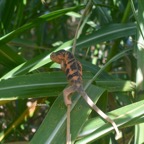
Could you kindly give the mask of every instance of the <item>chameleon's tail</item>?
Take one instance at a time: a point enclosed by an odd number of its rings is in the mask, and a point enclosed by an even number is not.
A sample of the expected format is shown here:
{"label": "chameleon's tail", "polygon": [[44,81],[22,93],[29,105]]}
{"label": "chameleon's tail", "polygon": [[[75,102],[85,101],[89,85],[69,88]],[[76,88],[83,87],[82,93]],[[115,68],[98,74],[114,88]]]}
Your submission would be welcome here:
{"label": "chameleon's tail", "polygon": [[105,120],[110,123],[111,123],[114,128],[116,132],[116,135],[115,139],[119,139],[121,136],[122,135],[117,126],[115,122],[109,117],[101,110],[97,107],[87,94],[85,91],[81,91],[80,93],[84,99],[92,109],[96,112]]}

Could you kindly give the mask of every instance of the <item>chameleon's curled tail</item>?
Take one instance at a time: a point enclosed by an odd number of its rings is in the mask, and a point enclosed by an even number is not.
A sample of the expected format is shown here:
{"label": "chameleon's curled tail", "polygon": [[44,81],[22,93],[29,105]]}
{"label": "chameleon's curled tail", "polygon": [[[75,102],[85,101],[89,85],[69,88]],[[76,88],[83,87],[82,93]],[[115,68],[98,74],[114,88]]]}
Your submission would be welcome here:
{"label": "chameleon's curled tail", "polygon": [[101,110],[97,107],[87,94],[86,92],[82,90],[81,92],[80,90],[80,93],[84,99],[92,109],[96,112],[105,120],[110,123],[111,123],[114,128],[116,132],[116,136],[115,139],[119,139],[121,137],[121,133],[118,128],[115,122],[109,117]]}

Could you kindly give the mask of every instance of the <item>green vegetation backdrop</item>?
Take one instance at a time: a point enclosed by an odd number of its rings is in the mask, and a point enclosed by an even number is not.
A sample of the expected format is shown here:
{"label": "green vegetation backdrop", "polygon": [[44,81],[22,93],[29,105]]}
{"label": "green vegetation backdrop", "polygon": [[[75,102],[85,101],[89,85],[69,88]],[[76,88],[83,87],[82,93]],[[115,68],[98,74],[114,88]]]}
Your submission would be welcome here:
{"label": "green vegetation backdrop", "polygon": [[[66,126],[66,108],[63,100],[62,91],[68,85],[65,75],[60,69],[59,65],[51,62],[50,57],[51,52],[63,49],[72,51],[72,45],[76,30],[80,20],[82,20],[78,30],[79,36],[77,40],[74,56],[82,63],[83,69],[83,82],[85,86],[91,81],[86,91],[96,104],[116,122],[123,134],[122,138],[117,141],[114,139],[115,135],[113,128],[110,124],[104,122],[98,115],[94,113],[80,96],[76,93],[72,96],[73,104],[71,115],[71,125],[72,143],[79,144],[89,143],[94,144],[98,143],[103,144],[140,144],[144,143],[144,139],[143,135],[144,131],[144,93],[143,95],[144,87],[144,29],[144,1],[142,0],[100,0],[46,0],[44,4],[39,0],[17,0],[13,1],[7,0],[0,0],[0,116],[1,120],[0,135],[0,139],[1,143],[12,144],[20,143],[39,144],[65,144]],[[86,15],[83,14],[86,9]]]}

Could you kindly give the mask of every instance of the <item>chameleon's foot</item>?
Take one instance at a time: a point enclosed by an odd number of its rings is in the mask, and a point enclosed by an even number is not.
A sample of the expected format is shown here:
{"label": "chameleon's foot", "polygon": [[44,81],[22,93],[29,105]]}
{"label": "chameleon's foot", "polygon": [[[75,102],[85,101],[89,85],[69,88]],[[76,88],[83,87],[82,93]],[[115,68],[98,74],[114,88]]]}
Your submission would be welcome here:
{"label": "chameleon's foot", "polygon": [[73,104],[72,103],[70,94],[73,92],[73,87],[69,87],[63,90],[64,101],[66,106],[69,105]]}
{"label": "chameleon's foot", "polygon": [[69,98],[64,98],[65,105],[68,106],[66,105],[71,105],[72,103],[71,99]]}
{"label": "chameleon's foot", "polygon": [[117,132],[115,138],[117,140],[121,138],[122,138],[122,132],[120,130],[118,134]]}
{"label": "chameleon's foot", "polygon": [[71,98],[68,94],[67,96],[67,91],[64,90],[63,92],[65,105],[68,106],[66,105],[71,105],[72,103]]}

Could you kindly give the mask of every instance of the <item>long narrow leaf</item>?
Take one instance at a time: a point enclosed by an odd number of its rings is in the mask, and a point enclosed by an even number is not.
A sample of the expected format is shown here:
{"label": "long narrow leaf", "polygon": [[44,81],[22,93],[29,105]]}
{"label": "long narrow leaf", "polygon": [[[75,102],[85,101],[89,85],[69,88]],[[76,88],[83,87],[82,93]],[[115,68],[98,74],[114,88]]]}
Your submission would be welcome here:
{"label": "long narrow leaf", "polygon": [[64,87],[66,84],[66,79],[63,73],[42,73],[40,74],[36,74],[24,76],[21,76],[13,78],[6,80],[2,80],[0,83],[0,100],[14,99],[34,97],[52,96],[56,96]]}
{"label": "long narrow leaf", "polygon": [[51,20],[59,17],[62,16],[67,13],[67,12],[76,10],[82,8],[82,6],[78,6],[78,7],[65,8],[65,9],[55,11],[41,16],[35,19],[28,23],[13,31],[0,38],[0,45],[4,44],[16,37],[26,30],[27,30],[38,25],[39,24],[43,23],[43,22]]}
{"label": "long narrow leaf", "polygon": [[12,68],[24,62],[24,59],[15,52],[9,47],[6,45],[2,45],[0,49],[0,63],[10,68]]}
{"label": "long narrow leaf", "polygon": [[[114,119],[115,117],[115,122],[116,122],[118,126],[123,127],[129,126],[129,122],[130,122],[137,119],[143,115],[144,104],[144,100],[142,100],[142,101],[134,103],[118,109],[113,111],[109,113],[109,116]],[[81,144],[90,142],[97,139],[106,134],[112,131],[114,129],[109,125],[111,124],[104,124],[104,123],[100,118],[96,118],[96,119],[89,120],[84,126],[81,132],[80,131],[80,136],[84,135],[88,135],[86,136],[80,140],[78,140],[76,144]]]}
{"label": "long narrow leaf", "polygon": [[[107,41],[108,40],[122,37],[123,36],[134,35],[135,33],[136,28],[134,24],[119,24],[111,26],[110,26],[103,28],[98,31],[93,33],[93,34],[86,36],[82,38],[77,41],[77,48],[81,48],[86,46],[90,46],[99,42]],[[45,53],[27,62],[22,64],[15,68],[11,71],[2,77],[1,79],[6,79],[12,77],[16,75],[23,74],[28,72],[32,72],[33,71],[50,62],[50,55],[49,53]],[[68,41],[58,48],[57,49],[57,50],[62,49],[67,49],[67,50],[71,48],[72,42],[73,41]]]}
{"label": "long narrow leaf", "polygon": [[[15,99],[34,97],[37,98],[35,97],[50,96],[55,96],[59,94],[59,90],[60,92],[65,86],[67,84],[65,75],[61,72],[53,72],[49,73],[43,73],[27,75],[23,76],[19,76],[5,80],[2,80],[0,83],[0,100]],[[99,79],[97,80],[96,81],[96,85],[105,89],[111,92],[126,91],[131,91],[135,90],[135,85],[133,82],[127,81],[122,81],[106,80],[104,81],[100,79]],[[83,76],[84,81],[86,81],[92,78],[92,74],[89,72],[85,72],[84,71]]]}

